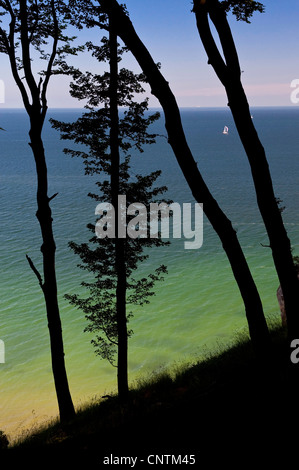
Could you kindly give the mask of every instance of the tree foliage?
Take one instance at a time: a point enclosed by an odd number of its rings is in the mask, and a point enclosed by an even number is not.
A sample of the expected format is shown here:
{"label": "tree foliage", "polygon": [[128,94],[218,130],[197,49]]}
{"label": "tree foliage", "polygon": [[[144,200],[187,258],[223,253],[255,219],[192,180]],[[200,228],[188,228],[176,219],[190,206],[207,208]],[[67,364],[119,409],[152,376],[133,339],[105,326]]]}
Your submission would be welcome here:
{"label": "tree foliage", "polygon": [[251,0],[224,0],[220,2],[224,8],[226,12],[231,11],[238,21],[244,21],[250,24],[250,19],[255,11],[262,13],[266,10],[262,3]]}
{"label": "tree foliage", "polygon": [[[49,0],[41,2],[34,0],[27,0],[13,1],[3,0],[0,3],[0,52],[7,54],[9,58],[14,79],[21,93],[26,110],[30,111],[30,107],[35,101],[35,107],[39,102],[41,106],[41,127],[43,123],[47,108],[47,91],[51,75],[64,73],[66,56],[76,55],[80,47],[72,47],[72,43],[75,37],[70,37],[65,33],[70,24],[71,13],[66,2],[58,0]],[[37,71],[36,63],[39,58],[46,65]]]}
{"label": "tree foliage", "polygon": [[[97,202],[112,202],[112,187],[111,183],[112,169],[110,131],[111,119],[109,94],[110,72],[99,75],[88,72],[82,73],[77,70],[74,75],[74,81],[71,85],[71,95],[79,100],[87,99],[87,112],[74,123],[63,123],[52,120],[53,126],[61,131],[62,139],[71,140],[78,144],[83,144],[84,148],[75,149],[65,149],[66,153],[73,157],[81,157],[84,162],[86,175],[98,175],[97,192],[88,194]],[[68,300],[83,311],[88,321],[87,331],[95,333],[96,337],[92,340],[96,354],[115,365],[115,356],[118,344],[117,314],[116,310],[117,300],[117,270],[115,240],[111,238],[96,238],[94,223],[87,225],[92,234],[89,243],[78,244],[71,241],[70,247],[81,259],[80,267],[92,274],[91,282],[82,281],[82,286],[88,290],[88,296],[84,298],[76,294],[67,295]],[[122,109],[119,121],[119,135],[118,142],[122,157],[119,167],[119,195],[126,195],[126,208],[131,204],[137,202],[148,207],[150,202],[160,203],[162,194],[168,189],[155,183],[162,172],[158,170],[146,175],[134,174],[130,164],[132,152],[142,153],[144,145],[155,143],[158,134],[148,132],[148,127],[159,118],[159,113],[148,114],[148,99],[135,100],[135,96],[142,96],[144,92],[143,84],[146,80],[143,74],[136,74],[125,68],[120,68],[118,76],[117,103]],[[126,288],[126,302],[128,307],[145,305],[154,294],[155,283],[162,279],[167,270],[162,263],[154,272],[142,277],[134,275],[138,266],[150,256],[147,248],[169,244],[159,238],[128,238],[124,239]],[[109,61],[109,40],[105,36],[99,46],[89,43],[85,46],[99,62]],[[119,63],[127,48],[118,47]],[[132,316],[132,310],[127,313],[127,321]],[[132,335],[132,330],[128,330],[128,336]]]}

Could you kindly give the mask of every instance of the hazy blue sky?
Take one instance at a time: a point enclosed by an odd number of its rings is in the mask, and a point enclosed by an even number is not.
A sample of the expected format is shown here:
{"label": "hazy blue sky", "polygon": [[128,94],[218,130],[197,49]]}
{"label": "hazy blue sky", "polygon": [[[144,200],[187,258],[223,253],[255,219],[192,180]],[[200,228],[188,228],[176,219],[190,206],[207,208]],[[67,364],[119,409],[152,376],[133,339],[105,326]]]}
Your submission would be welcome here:
{"label": "hazy blue sky", "polygon": [[[161,62],[163,75],[168,80],[180,106],[226,106],[226,97],[222,86],[209,65],[196,28],[195,17],[191,11],[193,3],[189,0],[127,0],[126,4],[135,28],[157,62]],[[242,69],[244,72],[242,77],[249,101],[252,106],[276,105],[297,106],[290,101],[291,88],[290,84],[293,79],[299,78],[299,52],[298,48],[299,32],[299,0],[290,0],[283,2],[279,0],[265,0],[266,13],[262,14],[256,13],[250,25],[236,21],[234,17],[229,17],[230,22],[239,54]],[[52,82],[49,95],[49,107],[77,107],[81,105],[69,96],[67,82],[62,78],[55,78]],[[1,55],[0,79],[5,83],[5,103],[0,104],[1,107],[21,107],[19,95],[13,84],[5,56]],[[93,62],[86,55],[77,59],[83,69],[101,70],[99,66]],[[100,38],[100,32],[82,33],[82,42],[91,37]],[[139,70],[132,58],[128,64]],[[151,106],[157,106],[157,101],[151,97]]]}

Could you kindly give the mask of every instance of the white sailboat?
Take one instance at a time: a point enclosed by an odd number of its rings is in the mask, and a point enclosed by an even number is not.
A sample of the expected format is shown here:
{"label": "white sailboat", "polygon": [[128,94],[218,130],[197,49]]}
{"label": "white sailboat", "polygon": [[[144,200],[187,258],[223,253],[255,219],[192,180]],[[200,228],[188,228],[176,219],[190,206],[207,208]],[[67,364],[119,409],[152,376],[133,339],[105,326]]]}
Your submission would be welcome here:
{"label": "white sailboat", "polygon": [[229,129],[227,128],[229,127],[225,126],[224,125],[223,134],[228,134]]}

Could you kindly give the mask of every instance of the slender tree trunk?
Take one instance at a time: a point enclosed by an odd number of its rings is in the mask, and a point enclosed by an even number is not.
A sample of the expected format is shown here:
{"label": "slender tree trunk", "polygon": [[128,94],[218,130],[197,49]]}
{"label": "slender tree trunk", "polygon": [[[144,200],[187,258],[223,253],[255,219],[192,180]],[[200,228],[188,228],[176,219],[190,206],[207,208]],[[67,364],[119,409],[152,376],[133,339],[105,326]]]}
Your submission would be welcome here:
{"label": "slender tree trunk", "polygon": [[117,312],[118,334],[118,361],[117,368],[118,390],[119,397],[122,402],[126,402],[128,397],[128,334],[127,329],[126,306],[126,269],[124,247],[125,241],[120,239],[116,238],[116,252],[117,274],[117,290],[116,295],[117,299]]}
{"label": "slender tree trunk", "polygon": [[230,106],[239,134],[250,163],[257,197],[258,206],[266,228],[269,239],[275,266],[280,282],[283,291],[288,328],[290,339],[299,338],[299,283],[292,255],[291,244],[284,226],[282,218],[274,192],[270,173],[264,149],[253,125],[247,100],[242,86],[240,84],[233,89],[228,90],[228,94]]}
{"label": "slender tree trunk", "polygon": [[158,98],[164,111],[166,127],[170,144],[188,184],[196,201],[203,203],[204,210],[214,229],[220,238],[231,265],[234,275],[244,302],[250,334],[253,343],[258,350],[266,350],[270,342],[269,334],[260,298],[246,260],[232,225],[211,194],[200,173],[186,140],[182,125],[179,109],[174,96],[171,91],[168,83],[163,77],[148,51],[136,33],[130,20],[116,0],[98,0],[103,11],[113,17],[117,27],[117,33],[133,54],[147,78],[153,94]]}
{"label": "slender tree trunk", "polygon": [[110,68],[110,115],[111,119],[110,134],[111,166],[111,181],[112,203],[115,209],[115,219],[116,223],[115,232],[115,266],[117,279],[116,298],[117,325],[118,335],[118,356],[117,369],[118,391],[119,397],[121,401],[126,401],[128,396],[128,339],[126,309],[126,274],[125,251],[125,240],[118,237],[118,221],[119,217],[118,210],[118,199],[120,183],[120,163],[119,140],[118,90],[118,61],[117,38],[113,18],[109,18],[109,25]]}
{"label": "slender tree trunk", "polygon": [[[238,56],[232,35],[225,12],[217,0],[210,0],[204,3],[194,2],[194,8],[199,33],[211,64],[226,90],[229,105],[241,140],[249,161],[254,182],[258,205],[261,214],[268,234],[274,262],[284,295],[287,320],[290,339],[299,338],[299,282],[293,260],[290,241],[284,226],[282,218],[274,192],[270,171],[265,152],[253,123],[247,99],[241,81],[241,73]],[[217,31],[223,50],[225,62],[221,56],[212,36],[208,21],[208,13]]]}
{"label": "slender tree trunk", "polygon": [[[41,250],[43,257],[43,268],[44,280],[29,257],[27,256],[30,266],[35,274],[43,291],[46,307],[50,339],[52,366],[60,416],[62,421],[71,419],[75,413],[69,389],[65,366],[61,323],[57,297],[57,288],[55,266],[55,245],[52,227],[52,218],[50,204],[52,198],[48,198],[48,182],[46,160],[41,134],[47,110],[47,101],[46,97],[49,80],[52,73],[52,67],[56,57],[58,40],[60,36],[54,0],[51,0],[53,27],[53,44],[46,72],[37,85],[32,70],[32,59],[30,53],[31,40],[30,38],[27,0],[21,0],[13,7],[10,1],[5,2],[5,7],[10,15],[9,32],[8,36],[4,35],[5,50],[9,57],[13,78],[20,91],[25,108],[30,120],[30,144],[35,160],[37,176],[37,218],[40,225],[42,236],[42,243]],[[19,38],[20,40],[21,58],[17,58],[16,54]],[[21,21],[17,26],[17,19]]]}
{"label": "slender tree trunk", "polygon": [[31,126],[29,134],[30,136],[30,145],[32,149],[36,165],[37,177],[37,211],[36,215],[40,225],[43,243],[42,242],[41,250],[43,257],[43,267],[44,281],[41,285],[45,299],[50,339],[51,357],[53,374],[59,409],[60,417],[61,421],[66,421],[74,417],[75,413],[69,389],[67,376],[65,367],[63,341],[61,322],[57,298],[57,287],[55,267],[55,254],[56,248],[53,234],[50,201],[48,196],[47,169],[43,144],[41,136],[41,117],[39,112],[35,113],[33,111],[30,116]]}

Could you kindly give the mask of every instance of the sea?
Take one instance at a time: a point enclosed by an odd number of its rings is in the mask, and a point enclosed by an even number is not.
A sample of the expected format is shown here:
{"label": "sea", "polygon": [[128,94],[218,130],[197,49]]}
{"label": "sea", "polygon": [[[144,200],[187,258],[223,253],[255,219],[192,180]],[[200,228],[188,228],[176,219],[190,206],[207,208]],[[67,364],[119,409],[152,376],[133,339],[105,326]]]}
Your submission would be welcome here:
{"label": "sea", "polygon": [[[0,126],[5,130],[0,132],[0,242],[1,258],[0,280],[0,346],[3,352],[0,367],[0,428],[13,440],[57,416],[58,411],[51,367],[48,330],[43,296],[37,280],[26,259],[29,255],[37,268],[42,272],[41,235],[36,216],[36,177],[34,161],[28,141],[29,121],[23,109],[2,109],[0,113]],[[185,249],[184,239],[170,239],[170,245],[149,250],[149,259],[139,266],[138,275],[146,275],[162,263],[169,268],[164,281],[157,284],[149,305],[131,307],[130,327],[134,332],[129,341],[129,379],[131,388],[147,377],[169,368],[174,371],[183,364],[200,360],[208,354],[230,344],[240,335],[248,334],[244,306],[220,241],[204,214],[203,221],[203,243],[199,249]],[[80,409],[86,403],[116,391],[116,369],[96,355],[91,344],[92,334],[84,332],[87,322],[82,312],[67,302],[64,294],[87,293],[80,284],[89,274],[78,267],[79,259],[69,248],[68,242],[86,243],[91,235],[85,225],[95,222],[95,201],[86,195],[96,191],[96,178],[85,175],[81,158],[72,158],[63,152],[64,147],[77,148],[74,143],[61,140],[59,133],[50,126],[49,117],[70,123],[82,114],[82,109],[49,109],[43,133],[49,176],[49,196],[59,193],[51,202],[54,232],[57,248],[57,272],[59,300],[63,331],[66,365],[70,389],[75,406]],[[267,236],[258,208],[249,165],[228,108],[182,108],[181,114],[187,140],[200,170],[211,192],[234,226],[261,296],[268,323],[281,319],[276,293],[279,283],[273,264]],[[251,108],[252,118],[266,151],[276,196],[281,202],[284,221],[295,255],[299,254],[299,106],[281,108]],[[151,130],[158,133],[157,143],[144,147],[144,153],[132,152],[132,174],[145,174],[158,169],[162,171],[158,183],[168,187],[167,197],[180,204],[189,203],[192,208],[195,202],[167,140],[163,112]],[[224,126],[228,126],[228,134],[223,134]]]}

